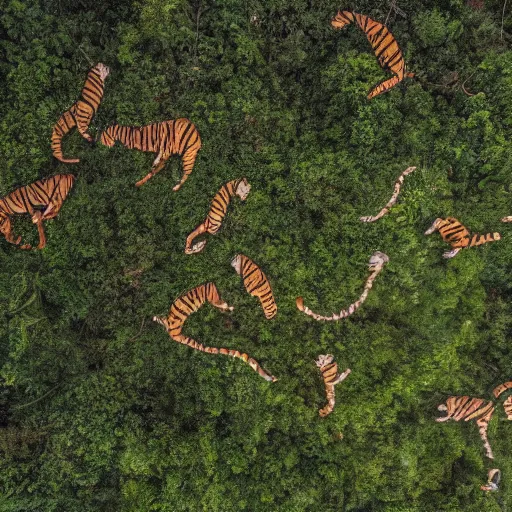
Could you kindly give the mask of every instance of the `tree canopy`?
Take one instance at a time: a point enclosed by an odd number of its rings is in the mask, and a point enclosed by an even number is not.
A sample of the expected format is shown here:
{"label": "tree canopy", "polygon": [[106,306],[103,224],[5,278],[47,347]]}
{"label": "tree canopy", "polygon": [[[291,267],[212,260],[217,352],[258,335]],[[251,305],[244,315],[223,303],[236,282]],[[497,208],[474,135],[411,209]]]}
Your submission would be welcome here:
{"label": "tree canopy", "polygon": [[[497,1],[430,0],[362,1],[343,5],[387,24],[402,48],[409,70],[417,75],[368,102],[367,90],[391,75],[380,68],[363,32],[352,26],[336,32],[328,23],[341,5],[325,0],[78,0],[3,0],[0,12],[0,196],[43,177],[71,171],[78,178],[57,219],[46,223],[47,247],[42,251],[22,252],[0,239],[0,510],[5,511],[328,511],[498,511],[512,507],[512,425],[498,407],[488,433],[502,477],[499,493],[480,492],[489,467],[474,423],[436,423],[437,407],[448,395],[463,394],[490,399],[493,386],[512,378],[511,228],[498,220],[512,213],[512,7]],[[150,170],[153,154],[88,144],[75,132],[63,140],[64,154],[81,158],[79,165],[65,165],[52,158],[49,141],[53,125],[78,97],[89,68],[98,61],[110,66],[103,102],[90,130],[96,134],[114,121],[134,126],[185,116],[195,124],[204,142],[192,175],[178,192],[171,191],[182,171],[178,157],[138,190],[133,184]],[[196,352],[171,340],[151,318],[166,313],[175,297],[205,281],[215,281],[223,299],[236,309],[224,315],[208,305],[189,318],[183,331],[204,344],[246,351],[280,380],[268,384],[240,361]],[[198,255],[184,255],[185,238],[205,218],[211,199],[224,182],[246,176],[253,189],[244,203],[234,200],[221,230]],[[455,216],[474,233],[501,232],[500,242],[465,250],[452,260],[444,260],[441,236],[423,236],[436,217]],[[279,313],[267,321],[257,300],[248,295],[229,261],[240,252],[257,262],[271,282]],[[364,304],[353,316],[336,323],[319,323],[298,311],[294,299],[300,295],[313,310],[326,315],[350,305],[362,292],[370,255],[379,249],[390,258]],[[337,407],[325,420],[317,415],[326,398],[315,358],[333,353],[341,371],[350,367],[353,373],[336,388]],[[391,196],[394,180],[410,165],[418,168],[405,182],[396,206],[377,223],[363,224],[358,217],[377,213]],[[26,215],[14,224],[27,241],[37,246],[37,230]]]}

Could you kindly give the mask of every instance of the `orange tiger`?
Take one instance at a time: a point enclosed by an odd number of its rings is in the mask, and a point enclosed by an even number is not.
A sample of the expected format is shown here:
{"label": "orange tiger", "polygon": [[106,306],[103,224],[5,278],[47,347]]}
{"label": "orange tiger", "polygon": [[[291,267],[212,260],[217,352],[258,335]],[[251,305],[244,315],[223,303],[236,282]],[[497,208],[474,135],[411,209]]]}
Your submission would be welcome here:
{"label": "orange tiger", "polygon": [[414,74],[407,72],[406,65],[400,48],[393,35],[383,24],[379,23],[368,17],[348,10],[338,12],[336,16],[331,20],[331,25],[336,29],[340,29],[349,24],[356,22],[366,35],[373,49],[381,67],[386,70],[390,70],[395,76],[375,86],[368,94],[368,100],[389,90],[400,82],[406,77],[414,78]]}
{"label": "orange tiger", "polygon": [[334,386],[342,382],[351,373],[351,369],[347,369],[339,375],[337,363],[333,362],[335,356],[328,354],[324,355],[320,355],[315,362],[321,372],[325,387],[328,404],[325,407],[319,410],[319,414],[321,417],[325,417],[333,411],[335,404],[335,397]]}
{"label": "orange tiger", "polygon": [[251,187],[246,178],[242,178],[228,182],[222,186],[215,196],[213,200],[209,211],[206,220],[195,229],[187,238],[185,252],[187,254],[200,253],[206,244],[205,240],[199,242],[192,247],[193,239],[204,233],[208,233],[214,235],[218,232],[221,226],[229,205],[234,196],[238,195],[243,202],[245,200],[250,191]]}
{"label": "orange tiger", "polygon": [[462,248],[478,246],[487,243],[500,240],[501,238],[499,233],[488,233],[484,235],[474,234],[470,237],[469,231],[455,218],[449,217],[445,219],[437,218],[429,229],[425,231],[425,235],[429,235],[438,230],[444,241],[452,246],[452,251],[446,251],[443,255],[444,258],[453,258]]}
{"label": "orange tiger", "polygon": [[[32,218],[32,222],[38,226],[39,240],[38,250],[43,248],[47,245],[42,222],[56,217],[73,185],[75,178],[71,173],[53,176],[16,189],[7,195],[0,199],[0,231],[8,242],[19,246],[22,237],[15,238],[12,229],[10,215],[29,213]],[[23,244],[20,249],[32,249],[31,245]],[[36,209],[38,207],[43,207],[43,211]]]}
{"label": "orange tiger", "polygon": [[197,155],[201,147],[201,140],[195,125],[186,118],[159,122],[144,126],[121,126],[115,123],[102,132],[100,140],[103,145],[110,147],[114,146],[116,140],[120,141],[125,147],[142,151],[156,153],[157,155],[153,163],[151,171],[142,179],[136,183],[137,187],[141,186],[162,169],[169,158],[173,155],[182,156],[183,168],[183,176],[181,180],[172,190],[178,191],[192,172]]}
{"label": "orange tiger", "polygon": [[267,319],[272,319],[277,313],[277,307],[270,284],[266,276],[260,268],[249,258],[242,254],[238,254],[233,259],[231,264],[239,275],[243,278],[245,287],[248,293],[259,298],[265,315]]}
{"label": "orange tiger", "polygon": [[247,363],[250,367],[266,380],[274,383],[277,379],[263,370],[257,361],[246,354],[235,350],[205,346],[186,336],[182,335],[182,329],[185,322],[189,316],[200,308],[205,302],[209,302],[213,306],[223,311],[232,311],[234,308],[222,301],[218,292],[216,285],[212,282],[208,282],[193,289],[176,299],[171,306],[169,313],[167,317],[162,317],[154,316],[152,320],[164,326],[171,338],[194,349],[205,353],[226,355],[240,359]]}
{"label": "orange tiger", "polygon": [[70,130],[76,126],[78,131],[87,141],[92,142],[93,140],[91,136],[87,131],[92,119],[96,113],[103,96],[104,90],[104,82],[110,71],[108,67],[100,62],[89,71],[80,99],[73,104],[70,109],[63,113],[54,127],[51,138],[51,145],[53,156],[62,162],[67,163],[78,163],[80,159],[64,159],[62,149],[62,139]]}

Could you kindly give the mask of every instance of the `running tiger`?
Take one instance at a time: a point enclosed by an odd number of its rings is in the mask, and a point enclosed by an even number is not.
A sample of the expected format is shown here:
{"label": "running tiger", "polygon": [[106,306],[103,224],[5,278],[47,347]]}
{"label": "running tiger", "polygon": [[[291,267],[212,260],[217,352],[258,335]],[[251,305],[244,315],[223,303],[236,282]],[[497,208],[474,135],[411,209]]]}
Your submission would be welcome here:
{"label": "running tiger", "polygon": [[390,200],[380,212],[375,216],[366,216],[360,217],[360,221],[368,223],[370,222],[374,222],[388,213],[390,209],[396,202],[402,185],[405,177],[406,176],[414,171],[417,167],[409,167],[403,172],[396,181],[394,188],[394,192]]}
{"label": "running tiger", "polygon": [[355,21],[364,32],[374,51],[380,65],[385,70],[390,70],[395,76],[375,86],[369,93],[367,97],[370,99],[389,90],[400,82],[406,77],[412,78],[415,74],[407,72],[401,49],[399,47],[394,37],[388,29],[383,24],[379,23],[364,15],[345,10],[346,11],[339,11],[335,17],[331,20],[331,25],[336,29],[341,29],[347,25]]}
{"label": "running tiger", "polygon": [[232,311],[234,308],[222,301],[218,292],[216,285],[212,282],[208,282],[193,289],[176,299],[171,306],[169,313],[167,317],[162,317],[154,316],[152,320],[164,326],[171,338],[176,341],[199,351],[211,354],[219,354],[226,355],[243,360],[247,364],[262,377],[269,382],[275,382],[277,379],[263,370],[257,361],[246,354],[238,351],[224,348],[209,347],[205,346],[186,336],[182,335],[182,329],[185,322],[190,315],[195,312],[206,302],[222,311]]}
{"label": "running tiger", "polygon": [[[495,402],[477,398],[472,398],[468,396],[449,396],[445,404],[438,405],[438,411],[447,411],[447,415],[436,419],[437,422],[444,422],[452,419],[457,422],[462,420],[467,421],[475,420],[478,427],[480,436],[483,442],[487,458],[494,459],[494,457],[487,435],[488,426],[496,407]],[[489,472],[488,484],[481,486],[481,490],[488,491],[492,491],[497,490],[501,474],[499,469],[492,469]],[[499,385],[492,391],[495,398],[499,398],[504,392],[512,388],[512,380]],[[508,420],[512,420],[512,394],[502,404]]]}
{"label": "running tiger", "polygon": [[474,234],[470,237],[469,231],[456,219],[451,216],[445,219],[437,218],[429,229],[425,231],[425,235],[429,235],[438,230],[444,241],[451,245],[452,250],[443,253],[443,258],[453,258],[462,248],[478,246],[486,243],[501,240],[500,233],[488,233],[484,235]]}
{"label": "running tiger", "polygon": [[243,279],[245,288],[249,294],[259,298],[266,318],[271,320],[277,313],[277,307],[270,284],[266,276],[260,268],[249,258],[242,254],[238,254],[233,259],[231,263],[235,270]]}
{"label": "running tiger", "polygon": [[89,71],[80,99],[73,104],[70,109],[63,113],[54,127],[51,138],[51,148],[54,157],[64,163],[78,163],[80,159],[65,159],[62,150],[62,139],[70,130],[76,126],[78,131],[87,141],[91,142],[94,140],[87,131],[92,119],[96,113],[103,96],[104,90],[104,82],[110,71],[108,67],[100,62]]}
{"label": "running tiger", "polygon": [[333,411],[335,404],[335,397],[334,386],[346,379],[351,372],[351,369],[347,369],[339,375],[337,363],[333,362],[335,356],[328,354],[324,355],[320,355],[315,363],[320,370],[325,386],[327,401],[327,405],[323,408],[319,410],[319,414],[321,417],[325,417]]}
{"label": "running tiger", "polygon": [[385,254],[377,250],[371,257],[369,263],[369,269],[371,273],[366,282],[363,293],[357,301],[352,304],[345,310],[341,310],[339,314],[333,314],[328,317],[319,315],[310,310],[307,306],[304,306],[303,297],[297,297],[296,302],[297,308],[301,311],[319,321],[323,320],[328,321],[336,321],[347,317],[353,314],[361,305],[366,300],[369,290],[373,287],[373,282],[377,276],[382,270],[385,264],[389,262],[389,257]]}
{"label": "running tiger", "polygon": [[[0,199],[0,231],[8,242],[19,246],[22,237],[16,238],[12,231],[10,216],[28,213],[31,217],[33,223],[38,225],[39,241],[38,249],[43,249],[47,243],[42,223],[57,216],[76,178],[71,173],[53,176],[16,189],[7,195]],[[20,245],[20,249],[32,249],[31,244]],[[43,206],[43,211],[35,208]]]}
{"label": "running tiger", "polygon": [[183,170],[183,176],[178,184],[172,190],[178,191],[192,172],[197,155],[201,147],[201,140],[195,125],[186,118],[179,119],[160,122],[144,126],[121,126],[115,123],[102,132],[100,140],[103,145],[110,147],[114,146],[116,140],[120,141],[125,147],[142,151],[156,153],[157,155],[153,163],[151,171],[142,179],[135,184],[138,188],[161,170],[172,155],[182,156]]}
{"label": "running tiger", "polygon": [[206,220],[201,224],[187,237],[186,243],[185,254],[191,254],[198,253],[203,250],[206,244],[206,240],[201,241],[192,246],[193,240],[198,236],[204,233],[208,233],[214,235],[218,232],[221,226],[229,205],[234,196],[238,195],[242,201],[245,201],[250,191],[251,187],[246,178],[242,178],[228,182],[222,186],[213,199]]}

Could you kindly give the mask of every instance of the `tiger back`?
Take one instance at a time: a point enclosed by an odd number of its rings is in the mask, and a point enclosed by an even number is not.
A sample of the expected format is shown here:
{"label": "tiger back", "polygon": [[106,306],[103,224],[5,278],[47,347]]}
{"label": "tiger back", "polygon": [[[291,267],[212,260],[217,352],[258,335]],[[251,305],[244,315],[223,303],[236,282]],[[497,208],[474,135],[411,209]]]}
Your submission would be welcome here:
{"label": "tiger back", "polygon": [[238,254],[233,259],[231,264],[242,278],[244,282],[244,286],[249,294],[259,298],[266,318],[271,320],[277,313],[277,307],[270,284],[266,276],[260,268],[249,258],[242,254]]}
{"label": "tiger back", "polygon": [[415,76],[412,72],[408,74],[402,52],[393,34],[388,30],[386,26],[364,15],[346,10],[338,12],[336,16],[331,20],[331,25],[336,29],[340,29],[349,24],[356,22],[358,26],[362,29],[370,43],[380,65],[384,70],[388,70],[395,74],[395,76],[375,86],[368,94],[368,100],[389,90],[403,80],[406,76],[411,78]]}
{"label": "tiger back", "polygon": [[230,202],[237,194],[243,202],[245,200],[250,191],[251,187],[246,178],[233,180],[223,185],[214,197],[205,221],[198,226],[187,236],[185,251],[186,254],[192,254],[200,252],[206,246],[206,241],[201,241],[192,246],[193,240],[198,236],[204,233],[214,235],[220,230]]}
{"label": "tiger back", "polygon": [[104,89],[104,82],[110,71],[108,67],[100,62],[89,71],[79,99],[72,105],[70,109],[63,113],[57,122],[53,129],[51,139],[51,148],[54,157],[64,163],[78,163],[80,159],[68,159],[64,158],[62,148],[62,139],[70,130],[76,126],[80,134],[89,142],[93,141],[91,135],[87,133],[88,128],[93,118],[97,111],[103,97]]}

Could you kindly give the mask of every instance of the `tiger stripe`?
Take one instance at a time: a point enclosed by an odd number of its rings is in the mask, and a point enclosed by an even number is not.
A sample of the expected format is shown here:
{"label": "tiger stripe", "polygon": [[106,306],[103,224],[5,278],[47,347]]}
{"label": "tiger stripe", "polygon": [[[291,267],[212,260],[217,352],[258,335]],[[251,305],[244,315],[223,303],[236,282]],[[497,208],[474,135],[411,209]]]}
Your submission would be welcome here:
{"label": "tiger stripe", "polygon": [[214,197],[211,204],[210,209],[204,222],[202,223],[187,237],[185,251],[186,254],[200,253],[206,244],[206,241],[201,241],[192,246],[193,240],[198,236],[204,233],[215,235],[221,227],[224,218],[227,212],[229,204],[237,194],[243,202],[246,199],[251,187],[246,178],[233,180],[223,185]]}
{"label": "tiger stripe", "polygon": [[71,107],[71,108],[62,114],[53,129],[51,139],[51,148],[54,157],[64,163],[78,163],[80,159],[68,159],[64,158],[62,150],[62,139],[70,130],[76,126],[78,131],[87,141],[92,142],[92,136],[87,131],[92,119],[96,113],[103,97],[104,89],[104,82],[110,71],[108,67],[101,63],[97,63],[89,72],[80,97]]}
{"label": "tiger stripe", "polygon": [[[0,231],[9,243],[20,245],[21,237],[16,238],[12,231],[11,220],[11,215],[29,214],[32,218],[33,223],[37,224],[39,235],[39,249],[45,248],[46,240],[42,222],[56,217],[73,185],[75,178],[72,174],[63,174],[50,177],[16,189],[0,199]],[[19,247],[23,249],[32,249],[28,243]],[[43,212],[37,207],[43,207]]]}
{"label": "tiger stripe", "polygon": [[331,25],[336,29],[341,29],[347,25],[355,22],[362,29],[371,45],[373,50],[380,65],[384,70],[390,70],[395,76],[379,84],[369,91],[368,98],[369,99],[388,91],[400,82],[406,77],[414,78],[414,74],[407,72],[406,66],[402,52],[392,33],[388,30],[386,26],[364,15],[345,10],[338,12],[336,16],[331,20]]}
{"label": "tiger stripe", "polygon": [[327,401],[327,405],[318,411],[321,417],[325,417],[333,411],[335,404],[335,393],[334,389],[335,385],[345,380],[351,372],[350,368],[346,369],[342,374],[338,374],[338,366],[336,362],[333,362],[334,356],[328,354],[324,355],[320,355],[315,362],[321,373],[325,388]]}
{"label": "tiger stripe", "polygon": [[107,128],[101,135],[100,140],[103,145],[110,147],[114,145],[116,140],[120,141],[125,147],[145,152],[157,153],[150,172],[142,179],[135,183],[137,187],[141,186],[162,169],[169,158],[173,155],[182,156],[183,176],[180,181],[173,189],[175,191],[179,190],[193,170],[197,154],[201,147],[201,140],[195,125],[187,119],[180,118],[175,120],[170,120],[143,126],[122,126],[114,124]]}
{"label": "tiger stripe", "polygon": [[198,286],[176,299],[171,306],[169,313],[167,317],[153,317],[154,321],[164,326],[171,338],[179,343],[186,345],[198,351],[213,354],[220,354],[240,359],[246,363],[263,378],[270,382],[275,382],[277,379],[264,371],[258,362],[247,354],[231,349],[211,347],[206,346],[182,334],[183,325],[190,315],[197,311],[206,301],[222,311],[233,310],[228,304],[221,300],[217,287],[212,281]]}
{"label": "tiger stripe", "polygon": [[469,231],[454,217],[449,217],[445,219],[441,218],[437,218],[429,229],[424,234],[429,235],[438,230],[443,240],[451,245],[452,250],[448,251],[443,254],[443,258],[453,258],[462,248],[475,247],[487,243],[500,240],[501,238],[500,233],[474,234],[470,237]]}
{"label": "tiger stripe", "polygon": [[242,254],[238,254],[233,259],[231,264],[242,278],[244,282],[244,287],[250,295],[257,297],[260,301],[266,318],[271,320],[277,313],[277,307],[270,284],[266,276],[256,263],[246,256]]}

